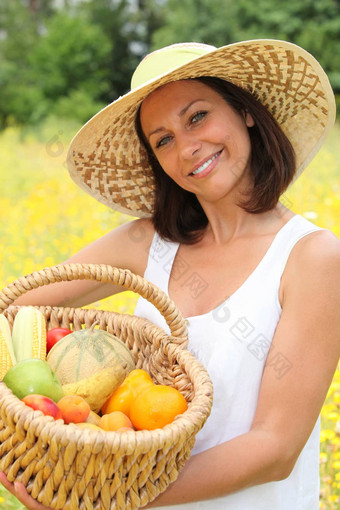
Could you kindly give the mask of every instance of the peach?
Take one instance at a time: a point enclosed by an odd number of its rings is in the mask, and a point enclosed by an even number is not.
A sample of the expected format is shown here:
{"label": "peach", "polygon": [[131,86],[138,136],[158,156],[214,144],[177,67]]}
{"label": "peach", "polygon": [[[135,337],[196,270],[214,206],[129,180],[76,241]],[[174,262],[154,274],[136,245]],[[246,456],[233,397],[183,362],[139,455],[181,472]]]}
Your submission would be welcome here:
{"label": "peach", "polygon": [[58,401],[57,405],[61,411],[62,417],[66,424],[73,423],[78,423],[85,422],[89,415],[91,410],[89,405],[81,396],[75,395],[66,395]]}
{"label": "peach", "polygon": [[56,420],[62,418],[62,414],[60,409],[54,401],[48,397],[38,394],[29,394],[22,398],[22,401],[28,406],[35,410],[40,410],[43,414],[51,416]]}
{"label": "peach", "polygon": [[99,425],[103,430],[110,431],[116,431],[123,428],[127,427],[131,430],[133,430],[133,426],[131,421],[128,416],[126,416],[123,412],[119,411],[113,411],[113,412],[103,415],[100,420]]}
{"label": "peach", "polygon": [[122,427],[120,428],[119,428],[115,431],[120,432],[128,431],[135,430],[131,427]]}

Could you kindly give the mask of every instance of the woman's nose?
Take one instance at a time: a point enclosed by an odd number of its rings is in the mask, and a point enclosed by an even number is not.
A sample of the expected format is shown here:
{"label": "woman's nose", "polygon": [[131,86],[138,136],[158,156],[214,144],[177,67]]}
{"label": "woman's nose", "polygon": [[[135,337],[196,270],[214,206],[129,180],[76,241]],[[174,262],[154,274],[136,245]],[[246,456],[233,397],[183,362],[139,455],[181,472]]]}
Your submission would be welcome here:
{"label": "woman's nose", "polygon": [[179,149],[181,154],[184,159],[190,159],[200,150],[201,146],[201,142],[196,137],[191,134],[186,133],[181,135],[179,142]]}

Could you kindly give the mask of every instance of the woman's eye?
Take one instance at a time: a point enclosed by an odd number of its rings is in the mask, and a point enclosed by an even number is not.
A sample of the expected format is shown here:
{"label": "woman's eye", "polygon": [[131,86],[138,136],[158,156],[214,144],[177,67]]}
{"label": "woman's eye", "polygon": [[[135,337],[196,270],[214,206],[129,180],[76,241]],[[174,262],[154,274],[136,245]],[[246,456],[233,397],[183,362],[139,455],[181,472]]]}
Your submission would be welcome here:
{"label": "woman's eye", "polygon": [[170,136],[166,136],[162,138],[157,142],[156,147],[157,148],[159,148],[167,144],[171,139],[171,137]]}
{"label": "woman's eye", "polygon": [[191,123],[195,123],[200,121],[201,120],[206,116],[207,112],[205,111],[201,111],[196,113],[191,117]]}

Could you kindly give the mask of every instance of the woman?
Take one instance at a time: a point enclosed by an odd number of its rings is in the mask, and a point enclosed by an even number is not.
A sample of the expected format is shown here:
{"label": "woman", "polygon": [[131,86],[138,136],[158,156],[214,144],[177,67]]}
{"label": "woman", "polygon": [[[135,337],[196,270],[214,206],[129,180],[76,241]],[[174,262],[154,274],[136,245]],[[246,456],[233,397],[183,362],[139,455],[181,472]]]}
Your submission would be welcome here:
{"label": "woman", "polygon": [[[238,43],[221,48],[192,43],[175,45],[156,51],[144,59],[134,74],[131,91],[94,117],[76,136],[70,147],[68,162],[72,177],[93,196],[115,209],[141,217],[113,231],[72,257],[71,262],[103,263],[126,268],[153,281],[170,295],[188,322],[189,348],[207,368],[214,385],[214,403],[212,413],[197,439],[193,454],[176,481],[147,508],[174,506],[178,509],[289,510],[318,508],[318,476],[319,414],[339,358],[340,242],[331,232],[316,227],[278,202],[280,196],[314,156],[334,121],[334,98],[326,76],[315,59],[299,47],[280,41],[261,40]],[[18,303],[82,306],[120,290],[109,285],[90,282],[69,282],[38,289],[19,299]],[[32,510],[46,508],[31,499],[21,484],[10,484],[2,473],[0,481]],[[158,312],[140,297],[135,313],[166,327]]]}

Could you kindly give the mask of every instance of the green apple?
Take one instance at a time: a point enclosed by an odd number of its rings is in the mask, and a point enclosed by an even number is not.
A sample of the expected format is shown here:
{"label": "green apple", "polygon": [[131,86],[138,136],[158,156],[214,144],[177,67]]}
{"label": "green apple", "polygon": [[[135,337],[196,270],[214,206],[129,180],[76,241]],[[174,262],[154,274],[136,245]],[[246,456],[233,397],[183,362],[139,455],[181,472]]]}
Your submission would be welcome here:
{"label": "green apple", "polygon": [[48,363],[43,360],[30,358],[20,361],[9,369],[4,378],[3,381],[19,399],[21,399],[30,394],[38,394],[46,396],[57,402],[61,399],[64,394],[61,384],[54,372],[51,369]]}

